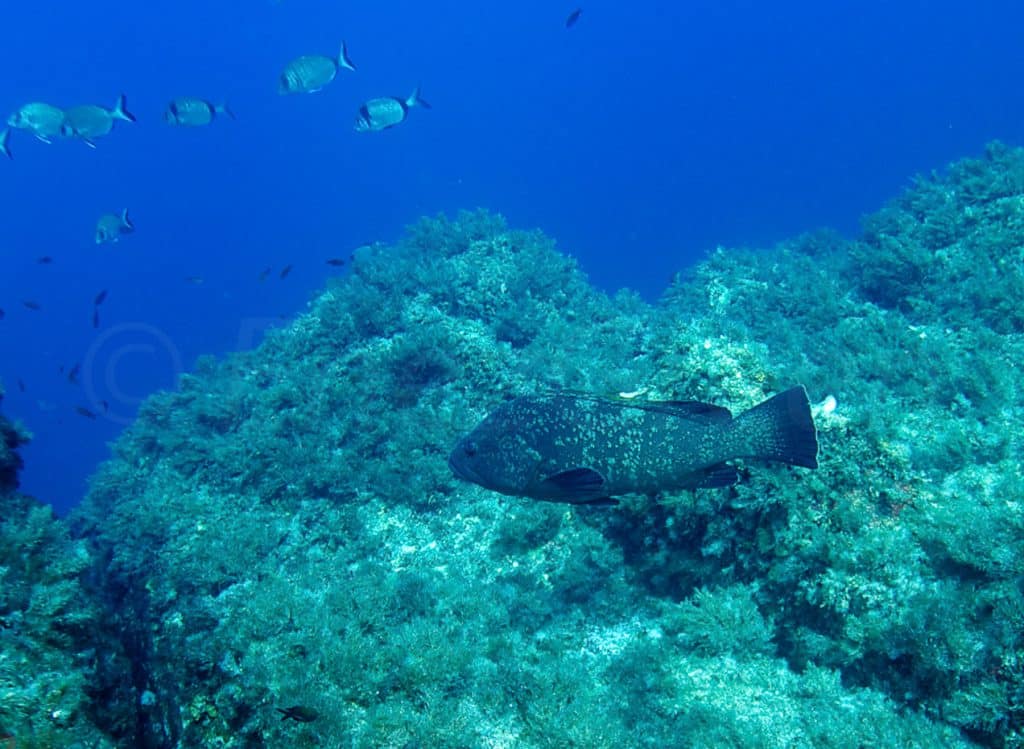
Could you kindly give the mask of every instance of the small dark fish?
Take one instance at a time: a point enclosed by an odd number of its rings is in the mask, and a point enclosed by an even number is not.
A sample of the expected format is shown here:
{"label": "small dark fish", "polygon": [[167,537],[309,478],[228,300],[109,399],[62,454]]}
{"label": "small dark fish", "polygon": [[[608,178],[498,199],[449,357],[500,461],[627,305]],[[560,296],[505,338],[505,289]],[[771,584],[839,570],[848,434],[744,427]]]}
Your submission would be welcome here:
{"label": "small dark fish", "polygon": [[202,276],[194,275],[192,276],[187,276],[184,280],[188,283],[195,285],[200,285],[204,283],[204,279]]}
{"label": "small dark fish", "polygon": [[502,404],[456,445],[449,458],[449,467],[459,478],[504,494],[572,504],[616,504],[614,497],[626,494],[657,495],[661,492],[730,486],[738,481],[738,470],[728,462],[738,458],[751,458],[816,469],[818,446],[811,409],[805,389],[798,385],[734,417],[726,408],[699,402],[638,402],[567,393],[521,397]]}
{"label": "small dark fish", "polygon": [[100,323],[99,312],[98,308],[94,308],[92,316],[92,325],[94,329],[98,329]]}
{"label": "small dark fish", "polygon": [[331,266],[338,267],[344,266],[346,262],[344,258],[330,258],[325,263]]}
{"label": "small dark fish", "polygon": [[106,414],[109,410],[109,404],[107,400],[101,400],[100,403],[102,412]]}
{"label": "small dark fish", "polygon": [[43,265],[47,265],[53,263],[53,258],[50,256],[42,256],[37,259],[37,263]]}
{"label": "small dark fish", "polygon": [[23,300],[22,305],[30,310],[34,311],[38,311],[42,309],[41,305],[37,302],[33,300]]}
{"label": "small dark fish", "polygon": [[6,313],[4,312],[3,308],[0,308],[0,320],[4,319]]}
{"label": "small dark fish", "polygon": [[290,719],[302,723],[309,723],[317,720],[319,716],[319,712],[312,708],[298,705],[287,708],[276,708],[276,710],[282,714],[282,721]]}
{"label": "small dark fish", "polygon": [[257,280],[261,282],[265,281],[272,271],[272,267],[265,267],[260,273]]}
{"label": "small dark fish", "polygon": [[10,129],[6,128],[2,131],[0,131],[0,153],[9,159],[13,159],[12,153],[9,147]]}
{"label": "small dark fish", "polygon": [[283,280],[289,275],[293,268],[293,265],[289,264],[282,269],[279,274],[279,278]]}
{"label": "small dark fish", "polygon": [[68,372],[67,377],[68,382],[72,384],[77,384],[77,380],[80,369],[80,364],[76,362]]}
{"label": "small dark fish", "polygon": [[17,379],[17,384],[19,391],[23,393],[26,392],[26,386],[24,382],[20,379],[21,378]]}
{"label": "small dark fish", "polygon": [[97,420],[97,414],[87,408],[80,406],[76,406],[75,409],[76,413],[77,413],[85,418],[92,420]]}
{"label": "small dark fish", "polygon": [[100,306],[106,299],[108,294],[108,290],[103,290],[98,293],[94,299],[94,306]]}
{"label": "small dark fish", "polygon": [[570,28],[576,24],[580,17],[582,12],[582,8],[576,8],[570,13],[566,19],[565,24],[565,28]]}

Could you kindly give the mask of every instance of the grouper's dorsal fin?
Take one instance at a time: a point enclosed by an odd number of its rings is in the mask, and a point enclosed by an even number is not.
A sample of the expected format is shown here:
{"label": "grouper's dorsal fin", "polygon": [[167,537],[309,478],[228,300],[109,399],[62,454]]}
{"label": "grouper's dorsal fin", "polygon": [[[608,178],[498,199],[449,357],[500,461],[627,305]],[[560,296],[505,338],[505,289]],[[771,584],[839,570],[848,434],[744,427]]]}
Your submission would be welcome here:
{"label": "grouper's dorsal fin", "polygon": [[618,396],[604,396],[591,392],[584,392],[580,390],[553,390],[545,394],[550,398],[572,398],[582,401],[592,401],[626,409],[637,409],[641,411],[651,411],[709,423],[718,423],[732,420],[732,413],[729,409],[698,401],[643,401],[639,399],[629,399]]}
{"label": "grouper's dorsal fin", "polygon": [[732,420],[732,413],[726,408],[698,401],[657,401],[625,398],[613,395],[603,395],[567,389],[559,391],[550,391],[544,394],[546,397],[559,398],[568,398],[602,403],[624,409],[634,409],[674,415],[682,418],[709,423],[720,423]]}

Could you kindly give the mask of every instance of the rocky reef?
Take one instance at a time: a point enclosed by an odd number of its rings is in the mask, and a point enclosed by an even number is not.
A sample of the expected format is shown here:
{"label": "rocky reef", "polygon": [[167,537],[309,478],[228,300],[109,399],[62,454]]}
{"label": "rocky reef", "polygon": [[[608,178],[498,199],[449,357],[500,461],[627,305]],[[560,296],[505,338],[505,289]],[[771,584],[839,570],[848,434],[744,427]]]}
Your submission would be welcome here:
{"label": "rocky reef", "polygon": [[92,707],[96,696],[93,691],[103,636],[99,629],[101,607],[88,590],[85,582],[93,565],[84,542],[72,539],[68,529],[48,508],[17,492],[17,474],[23,463],[16,450],[31,438],[22,427],[0,416],[0,740],[9,739],[17,749],[60,747],[106,747],[114,744],[92,721]]}
{"label": "rocky reef", "polygon": [[[18,452],[18,447],[28,442],[30,437],[22,427],[14,424],[0,414],[0,493],[9,494],[18,488],[18,474],[23,465],[22,459]],[[2,404],[4,392],[0,385],[0,404]]]}
{"label": "rocky reef", "polygon": [[[721,249],[678,277],[656,306],[625,292],[610,298],[592,288],[573,262],[540,233],[515,231],[486,211],[422,220],[396,245],[361,248],[351,274],[310,301],[308,310],[252,351],[204,361],[175,390],[149,398],[66,529],[38,512],[5,514],[2,543],[31,532],[42,561],[15,574],[66,593],[47,602],[56,650],[69,660],[71,712],[115,745],[146,747],[548,747],[678,747],[1024,746],[1024,478],[1022,471],[1024,324],[1024,152],[993,143],[984,155],[917,181],[850,240],[822,231],[762,250]],[[735,487],[629,499],[617,508],[578,508],[504,497],[455,480],[445,462],[454,440],[512,394],[561,388],[718,403],[737,412],[794,383],[804,383],[817,404],[820,469],[744,468]],[[51,705],[0,703],[0,727],[10,733],[52,714]],[[5,577],[0,617],[33,610],[30,602],[10,603]],[[0,573],[11,575],[13,551],[0,559]]]}

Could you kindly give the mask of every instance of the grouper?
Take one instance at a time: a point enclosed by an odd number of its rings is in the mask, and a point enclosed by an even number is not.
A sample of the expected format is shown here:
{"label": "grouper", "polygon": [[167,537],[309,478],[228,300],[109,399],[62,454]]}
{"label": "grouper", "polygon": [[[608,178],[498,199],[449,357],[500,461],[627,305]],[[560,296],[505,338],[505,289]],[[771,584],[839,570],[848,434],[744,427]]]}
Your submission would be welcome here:
{"label": "grouper", "polygon": [[818,448],[816,431],[806,390],[799,385],[774,396],[735,417],[726,408],[696,401],[638,401],[587,395],[558,393],[518,397],[495,408],[475,429],[459,441],[449,457],[449,466],[457,477],[507,495],[574,504],[617,504],[615,497],[628,494],[654,495],[685,489],[724,487],[738,482],[738,472],[728,461],[741,458],[776,462],[816,469]]}

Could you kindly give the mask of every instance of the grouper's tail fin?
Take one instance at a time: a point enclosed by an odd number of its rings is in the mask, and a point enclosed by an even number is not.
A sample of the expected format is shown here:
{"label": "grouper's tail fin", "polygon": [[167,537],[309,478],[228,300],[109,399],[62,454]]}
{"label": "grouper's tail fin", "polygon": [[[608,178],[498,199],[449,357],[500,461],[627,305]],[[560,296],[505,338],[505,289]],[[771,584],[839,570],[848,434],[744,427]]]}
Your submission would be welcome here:
{"label": "grouper's tail fin", "polygon": [[781,462],[791,465],[817,469],[818,442],[807,392],[803,386],[797,386],[774,396],[737,416],[734,422],[734,428],[739,429],[744,436],[744,442],[751,448],[748,457]]}

